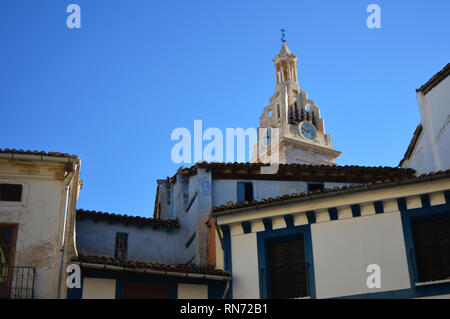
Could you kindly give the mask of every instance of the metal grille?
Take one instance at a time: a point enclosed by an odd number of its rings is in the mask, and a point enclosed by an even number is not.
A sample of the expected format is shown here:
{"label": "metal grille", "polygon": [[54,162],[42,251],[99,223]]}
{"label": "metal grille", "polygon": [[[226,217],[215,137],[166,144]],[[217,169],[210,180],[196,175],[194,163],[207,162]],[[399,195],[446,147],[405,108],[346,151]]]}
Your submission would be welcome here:
{"label": "metal grille", "polygon": [[32,299],[33,297],[34,282],[35,276],[35,267],[11,266],[3,264],[0,264],[0,299]]}
{"label": "metal grille", "polygon": [[128,234],[126,233],[116,233],[115,248],[115,258],[119,259],[124,260],[127,258]]}

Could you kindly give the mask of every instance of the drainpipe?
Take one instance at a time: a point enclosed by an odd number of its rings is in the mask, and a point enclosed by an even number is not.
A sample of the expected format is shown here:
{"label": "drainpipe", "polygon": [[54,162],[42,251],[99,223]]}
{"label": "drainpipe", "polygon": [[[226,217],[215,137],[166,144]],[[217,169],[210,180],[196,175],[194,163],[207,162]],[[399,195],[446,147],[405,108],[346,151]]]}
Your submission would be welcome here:
{"label": "drainpipe", "polygon": [[61,297],[61,286],[62,276],[63,260],[64,254],[65,238],[66,228],[68,209],[69,196],[70,190],[70,186],[76,174],[77,169],[79,164],[75,163],[73,167],[73,172],[71,177],[70,180],[66,186],[65,193],[64,219],[62,227],[62,236],[60,252],[60,261],[59,270],[58,275],[59,273],[58,279],[57,298],[60,299]]}

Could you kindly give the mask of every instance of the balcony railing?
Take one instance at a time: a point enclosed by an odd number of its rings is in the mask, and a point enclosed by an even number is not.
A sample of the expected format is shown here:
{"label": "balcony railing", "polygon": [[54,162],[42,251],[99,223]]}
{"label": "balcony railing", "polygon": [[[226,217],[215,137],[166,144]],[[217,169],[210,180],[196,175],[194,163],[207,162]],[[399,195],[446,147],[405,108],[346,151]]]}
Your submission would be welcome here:
{"label": "balcony railing", "polygon": [[0,299],[33,299],[33,293],[35,277],[35,267],[19,266],[13,266],[2,264],[0,264]]}

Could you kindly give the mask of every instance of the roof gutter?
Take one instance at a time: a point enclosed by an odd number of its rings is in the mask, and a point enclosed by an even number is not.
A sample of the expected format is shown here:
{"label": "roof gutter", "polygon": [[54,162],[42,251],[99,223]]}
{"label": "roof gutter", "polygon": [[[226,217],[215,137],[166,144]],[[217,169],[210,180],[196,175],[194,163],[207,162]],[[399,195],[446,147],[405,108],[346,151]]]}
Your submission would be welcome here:
{"label": "roof gutter", "polygon": [[230,276],[211,275],[205,274],[200,274],[181,272],[176,272],[155,270],[151,269],[139,268],[131,268],[118,266],[99,264],[94,263],[76,262],[71,262],[72,264],[76,264],[82,267],[97,269],[102,269],[118,271],[125,271],[142,273],[174,277],[186,278],[197,279],[214,280],[219,281],[231,281],[232,277]]}
{"label": "roof gutter", "polygon": [[303,202],[310,200],[325,198],[346,194],[356,193],[361,192],[368,190],[376,190],[380,189],[387,188],[399,185],[407,185],[435,180],[444,179],[450,177],[450,171],[444,173],[436,175],[428,175],[421,177],[410,179],[386,183],[366,185],[362,187],[351,188],[337,191],[333,191],[326,193],[322,193],[315,195],[311,195],[299,198],[295,198],[267,203],[251,206],[225,210],[213,213],[212,214],[213,217],[217,217],[234,214],[255,209],[260,209],[283,205],[294,204],[294,203]]}

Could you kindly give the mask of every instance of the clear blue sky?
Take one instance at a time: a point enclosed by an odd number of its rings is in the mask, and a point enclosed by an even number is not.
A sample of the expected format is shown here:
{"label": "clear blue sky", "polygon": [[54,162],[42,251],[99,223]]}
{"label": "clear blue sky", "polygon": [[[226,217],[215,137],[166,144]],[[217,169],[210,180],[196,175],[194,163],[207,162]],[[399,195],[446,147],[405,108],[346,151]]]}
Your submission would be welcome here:
{"label": "clear blue sky", "polygon": [[[84,185],[79,198],[79,208],[147,216],[152,216],[157,179],[173,175],[179,166],[171,161],[171,131],[179,126],[193,129],[193,119],[202,119],[204,128],[258,127],[260,114],[274,92],[275,80],[272,59],[280,49],[280,28],[285,27],[288,47],[299,57],[299,85],[318,106],[335,148],[343,152],[337,164],[344,165],[398,166],[420,118],[414,91],[449,62],[450,1],[375,0],[371,1],[241,1],[55,0],[1,0],[0,5],[0,102],[1,108],[0,147],[65,152],[81,156]],[[66,28],[66,6],[76,2],[81,8],[82,29]],[[366,7],[375,2],[381,7],[381,29],[368,29]]]}

